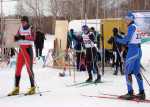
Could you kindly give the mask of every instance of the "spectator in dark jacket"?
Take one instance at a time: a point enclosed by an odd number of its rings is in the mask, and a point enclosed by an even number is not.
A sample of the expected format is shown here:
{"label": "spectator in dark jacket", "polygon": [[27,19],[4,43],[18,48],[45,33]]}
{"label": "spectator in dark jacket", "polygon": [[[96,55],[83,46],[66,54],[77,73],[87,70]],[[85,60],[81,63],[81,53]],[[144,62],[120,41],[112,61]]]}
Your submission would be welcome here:
{"label": "spectator in dark jacket", "polygon": [[37,28],[36,34],[35,35],[35,39],[34,43],[35,43],[36,57],[41,57],[42,56],[42,52],[44,44],[44,40],[46,40],[45,36],[43,32],[41,32],[40,28]]}
{"label": "spectator in dark jacket", "polygon": [[121,53],[120,55],[121,51],[122,45],[118,43],[115,42],[115,38],[122,38],[122,36],[118,34],[118,29],[117,28],[113,28],[113,36],[109,39],[108,43],[112,44],[113,48],[113,57],[114,55],[113,59],[113,63],[115,68],[114,75],[117,75],[118,73],[118,69],[120,66],[120,71],[123,76],[124,72],[123,74],[122,64],[122,59],[121,61],[122,57],[121,59]]}

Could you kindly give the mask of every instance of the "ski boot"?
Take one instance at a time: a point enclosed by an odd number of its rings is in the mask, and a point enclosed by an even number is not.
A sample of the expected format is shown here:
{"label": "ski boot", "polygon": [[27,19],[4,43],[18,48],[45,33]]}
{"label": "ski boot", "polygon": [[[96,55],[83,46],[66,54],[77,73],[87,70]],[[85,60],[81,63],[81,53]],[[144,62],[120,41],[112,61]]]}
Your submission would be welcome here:
{"label": "ski boot", "polygon": [[119,98],[127,100],[131,100],[134,99],[135,95],[134,97],[133,91],[129,92],[127,94],[119,96]]}
{"label": "ski boot", "polygon": [[31,87],[25,95],[32,95],[36,93],[35,89],[37,88],[35,87]]}
{"label": "ski boot", "polygon": [[139,94],[135,95],[136,98],[140,100],[145,100],[146,96],[144,91],[141,91]]}
{"label": "ski boot", "polygon": [[120,68],[120,72],[122,76],[123,75],[125,74],[122,68]]}
{"label": "ski boot", "polygon": [[15,87],[13,91],[12,92],[7,95],[9,96],[14,96],[19,94],[19,87]]}
{"label": "ski boot", "polygon": [[100,74],[94,82],[95,83],[101,83],[101,77]]}
{"label": "ski boot", "polygon": [[113,75],[117,75],[117,73],[113,73]]}
{"label": "ski boot", "polygon": [[59,76],[61,77],[65,77],[65,72],[63,72],[61,73],[60,71]]}
{"label": "ski boot", "polygon": [[121,72],[121,75],[124,75],[124,72]]}
{"label": "ski boot", "polygon": [[93,79],[91,78],[89,78],[84,82],[88,83],[92,82]]}
{"label": "ski boot", "polygon": [[116,68],[113,74],[114,75],[118,75],[118,69]]}

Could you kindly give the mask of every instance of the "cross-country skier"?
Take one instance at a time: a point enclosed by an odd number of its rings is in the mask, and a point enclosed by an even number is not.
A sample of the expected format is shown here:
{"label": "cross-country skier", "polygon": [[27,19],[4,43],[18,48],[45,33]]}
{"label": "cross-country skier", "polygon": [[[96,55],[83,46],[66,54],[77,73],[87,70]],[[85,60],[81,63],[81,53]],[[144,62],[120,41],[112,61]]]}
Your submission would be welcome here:
{"label": "cross-country skier", "polygon": [[8,96],[18,95],[19,93],[20,88],[19,86],[21,75],[22,68],[25,63],[29,76],[31,85],[31,87],[26,94],[26,95],[30,95],[35,94],[35,90],[34,75],[32,67],[33,65],[33,52],[32,47],[33,41],[33,37],[31,33],[31,26],[29,24],[29,20],[27,16],[23,16],[21,19],[21,25],[15,37],[14,38],[14,39],[17,43],[19,47],[19,51],[17,59],[16,69],[15,76],[15,86],[14,90],[10,93],[9,92]]}
{"label": "cross-country skier", "polygon": [[143,85],[143,81],[140,71],[140,63],[142,54],[141,47],[141,39],[140,35],[138,35],[137,31],[137,27],[134,21],[135,19],[135,17],[132,12],[129,12],[127,16],[125,17],[127,25],[128,25],[128,31],[126,36],[124,37],[126,38],[121,39],[117,38],[116,40],[117,42],[122,44],[126,44],[128,48],[128,50],[125,62],[125,73],[127,85],[128,93],[124,95],[120,96],[120,97],[128,100],[132,100],[134,97],[135,99],[134,92],[132,85],[132,74],[134,74],[136,78],[139,88],[139,94],[136,95],[136,98],[138,98],[142,100],[146,99],[145,98],[145,94]]}
{"label": "cross-country skier", "polygon": [[40,28],[37,28],[34,42],[35,44],[36,57],[39,59],[42,57],[42,53],[44,45],[44,40],[46,40],[45,35],[41,30]]}
{"label": "cross-country skier", "polygon": [[82,25],[82,30],[83,32],[81,42],[82,42],[84,47],[85,47],[86,51],[86,64],[88,72],[88,76],[89,76],[87,80],[85,81],[88,82],[92,82],[93,78],[92,73],[93,68],[97,69],[96,70],[97,77],[95,81],[94,82],[96,83],[101,82],[101,76],[96,65],[97,64],[94,64],[96,60],[96,57],[97,51],[96,47],[94,43],[95,38],[94,34],[90,33],[88,26],[84,25],[83,27]]}

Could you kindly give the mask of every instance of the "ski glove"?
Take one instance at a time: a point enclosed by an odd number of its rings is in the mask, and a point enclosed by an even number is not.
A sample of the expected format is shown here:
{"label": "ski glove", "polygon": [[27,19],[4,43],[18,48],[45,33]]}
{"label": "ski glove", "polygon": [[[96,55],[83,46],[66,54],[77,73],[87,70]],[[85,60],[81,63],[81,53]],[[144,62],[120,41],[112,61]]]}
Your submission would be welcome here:
{"label": "ski glove", "polygon": [[16,41],[21,40],[25,40],[25,36],[17,35],[14,37],[15,42]]}

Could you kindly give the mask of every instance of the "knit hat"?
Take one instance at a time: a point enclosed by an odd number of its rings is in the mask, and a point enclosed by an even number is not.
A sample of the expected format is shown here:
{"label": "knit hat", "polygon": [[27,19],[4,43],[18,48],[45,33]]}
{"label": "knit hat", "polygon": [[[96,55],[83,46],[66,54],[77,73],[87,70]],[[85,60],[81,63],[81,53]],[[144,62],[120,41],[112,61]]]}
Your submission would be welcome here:
{"label": "knit hat", "polygon": [[82,31],[86,31],[85,30],[87,31],[89,29],[87,25],[83,25],[82,27]]}
{"label": "knit hat", "polygon": [[128,20],[134,21],[135,20],[135,16],[134,15],[132,12],[128,12],[127,16],[125,16],[125,19]]}
{"label": "knit hat", "polygon": [[21,19],[21,21],[24,21],[29,22],[29,18],[26,16],[22,16]]}

